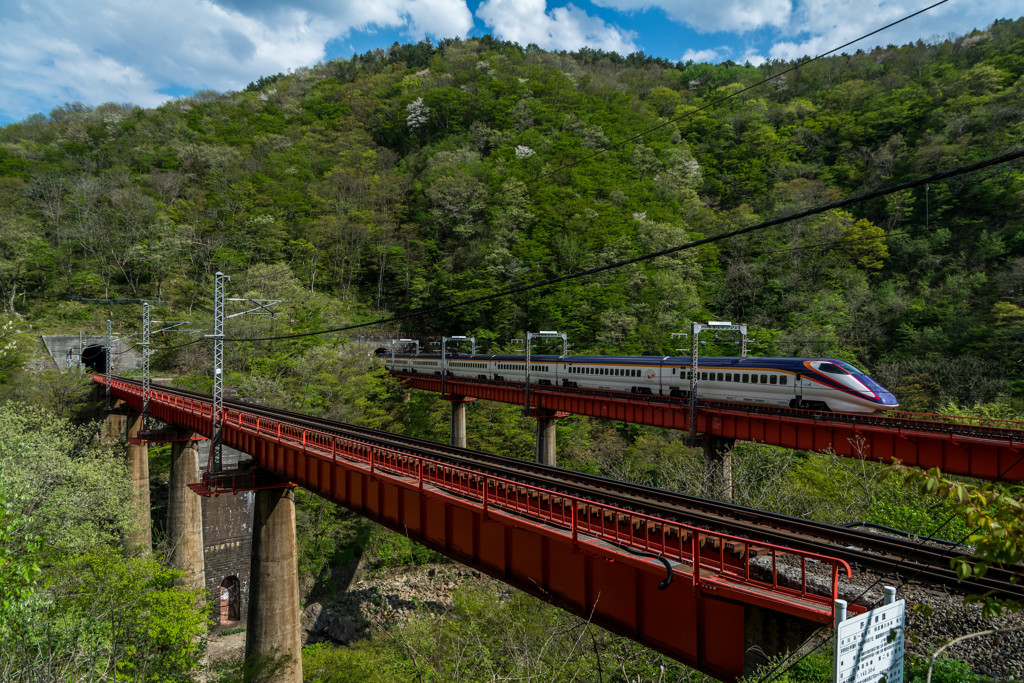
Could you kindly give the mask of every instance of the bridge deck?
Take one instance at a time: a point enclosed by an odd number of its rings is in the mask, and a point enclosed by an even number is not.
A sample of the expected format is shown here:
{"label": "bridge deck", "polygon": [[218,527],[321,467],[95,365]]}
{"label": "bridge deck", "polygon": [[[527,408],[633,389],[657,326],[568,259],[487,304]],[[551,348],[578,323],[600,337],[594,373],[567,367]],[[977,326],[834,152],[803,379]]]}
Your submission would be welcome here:
{"label": "bridge deck", "polygon": [[[926,468],[939,467],[944,473],[1009,482],[1024,482],[1024,424],[1001,421],[986,421],[900,413],[893,416],[862,416],[802,410],[753,411],[716,405],[698,407],[697,433],[883,462],[900,461],[905,464]],[[582,392],[552,386],[532,386],[530,392],[531,408],[682,430],[689,430],[689,402],[680,399]],[[445,394],[523,405],[526,392],[521,384],[447,378],[444,384]],[[418,375],[397,375],[407,386],[440,393],[442,385],[440,376]]]}
{"label": "bridge deck", "polygon": [[[256,465],[406,535],[453,558],[722,679],[731,681],[742,675],[750,638],[745,628],[751,609],[762,609],[823,625],[831,624],[840,571],[851,573],[845,562],[819,554],[743,539],[494,475],[413,453],[400,447],[389,448],[228,407],[223,420],[223,443],[251,455]],[[154,388],[149,403],[154,418],[209,435],[212,403]],[[114,379],[111,393],[141,410],[141,386]],[[826,567],[831,591],[817,592],[809,578],[811,566]],[[782,564],[799,567],[801,579],[796,587],[785,584],[776,568]],[[224,480],[207,480],[209,493],[232,490]],[[771,559],[770,563],[754,563],[757,556]]]}

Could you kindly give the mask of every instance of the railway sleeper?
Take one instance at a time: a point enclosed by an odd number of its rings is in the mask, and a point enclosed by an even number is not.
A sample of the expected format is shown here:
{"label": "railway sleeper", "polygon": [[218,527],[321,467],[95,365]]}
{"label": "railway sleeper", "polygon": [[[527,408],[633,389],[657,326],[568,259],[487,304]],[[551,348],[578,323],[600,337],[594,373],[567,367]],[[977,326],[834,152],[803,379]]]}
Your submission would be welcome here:
{"label": "railway sleeper", "polygon": [[701,548],[708,548],[712,550],[718,550],[722,539],[717,536],[710,536],[702,533],[699,537],[699,544]]}

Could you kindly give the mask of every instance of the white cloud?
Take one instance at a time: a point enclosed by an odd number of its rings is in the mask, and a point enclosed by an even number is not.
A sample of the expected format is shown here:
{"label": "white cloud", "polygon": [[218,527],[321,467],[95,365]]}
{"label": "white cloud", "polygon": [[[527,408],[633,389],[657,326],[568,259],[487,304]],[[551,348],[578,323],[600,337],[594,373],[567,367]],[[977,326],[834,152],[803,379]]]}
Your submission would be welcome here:
{"label": "white cloud", "polygon": [[690,49],[685,52],[679,60],[684,62],[691,61],[698,63],[717,63],[725,60],[724,54],[729,54],[729,47],[722,47],[720,48],[712,48],[697,50]]}
{"label": "white cloud", "polygon": [[792,11],[790,0],[719,0],[715,3],[704,0],[591,0],[595,5],[622,11],[640,11],[656,8],[663,10],[670,19],[690,27],[701,33],[726,32],[742,33],[767,27],[783,27],[789,19]]}
{"label": "white cloud", "polygon": [[636,34],[605,23],[601,18],[590,15],[572,4],[546,12],[546,0],[486,0],[477,8],[476,15],[500,39],[515,42],[523,46],[533,43],[545,49],[560,50],[575,50],[585,46],[626,55],[638,50],[634,41]]}
{"label": "white cloud", "polygon": [[[846,0],[800,0],[785,33],[768,51],[770,57],[786,60],[822,54],[928,7],[926,0],[863,0],[853,3]],[[881,45],[912,43],[917,40],[945,39],[987,27],[995,18],[1018,18],[1023,12],[1018,0],[977,0],[971,3],[948,3],[929,10],[842,49],[841,52],[852,53],[859,49],[867,51]]]}
{"label": "white cloud", "polygon": [[183,0],[141,3],[136,0],[22,0],[0,1],[0,73],[4,74],[0,88],[0,115],[18,120],[35,111],[46,111],[65,101],[78,100],[93,105],[107,101],[128,102],[152,107],[170,98],[158,91],[174,86],[188,90],[207,88],[222,90],[240,89],[255,78],[312,64],[324,58],[327,41],[348,36],[353,30],[393,29],[415,41],[429,35],[441,37],[467,34],[474,22],[464,0],[381,0],[335,3],[328,0],[298,0],[290,4],[234,0]]}

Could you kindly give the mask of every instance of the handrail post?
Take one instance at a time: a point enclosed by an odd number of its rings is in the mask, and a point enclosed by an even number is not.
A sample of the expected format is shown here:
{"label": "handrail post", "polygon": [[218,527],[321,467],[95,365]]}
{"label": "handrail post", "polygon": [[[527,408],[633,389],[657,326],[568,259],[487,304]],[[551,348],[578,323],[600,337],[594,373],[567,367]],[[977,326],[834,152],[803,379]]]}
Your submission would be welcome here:
{"label": "handrail post", "polygon": [[572,508],[571,523],[572,541],[574,545],[578,542],[578,506],[576,500],[572,498]]}
{"label": "handrail post", "polygon": [[700,554],[699,531],[698,529],[693,529],[691,533],[691,548],[693,571],[694,585],[698,587],[700,580]]}

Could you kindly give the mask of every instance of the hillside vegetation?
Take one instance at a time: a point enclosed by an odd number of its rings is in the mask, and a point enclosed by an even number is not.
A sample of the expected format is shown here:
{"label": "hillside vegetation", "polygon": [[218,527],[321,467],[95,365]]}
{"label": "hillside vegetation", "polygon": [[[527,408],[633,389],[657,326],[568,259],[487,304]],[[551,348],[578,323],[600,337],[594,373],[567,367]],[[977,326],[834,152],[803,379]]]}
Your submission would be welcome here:
{"label": "hillside vegetation", "polygon": [[[62,327],[95,325],[78,304],[60,303],[66,296],[166,299],[177,316],[209,308],[213,271],[236,275],[230,294],[288,298],[290,327],[301,331],[458,301],[507,287],[528,284],[674,245],[1005,153],[1024,139],[1024,20],[1002,22],[959,39],[880,49],[807,63],[766,84],[746,89],[797,64],[777,62],[759,66],[688,64],[588,50],[558,54],[486,38],[399,46],[261,79],[239,93],[200,92],[153,110],[109,103],[93,108],[72,104],[0,129],[0,294],[5,310]],[[1024,394],[1019,370],[1024,341],[1024,174],[1016,163],[643,263],[371,331],[422,337],[469,332],[493,349],[530,329],[565,329],[578,351],[664,353],[679,345],[668,336],[698,319],[732,319],[754,326],[753,354],[823,354],[866,364],[912,409],[934,409],[947,398],[970,404]],[[128,331],[138,327],[135,308],[112,314]]]}

